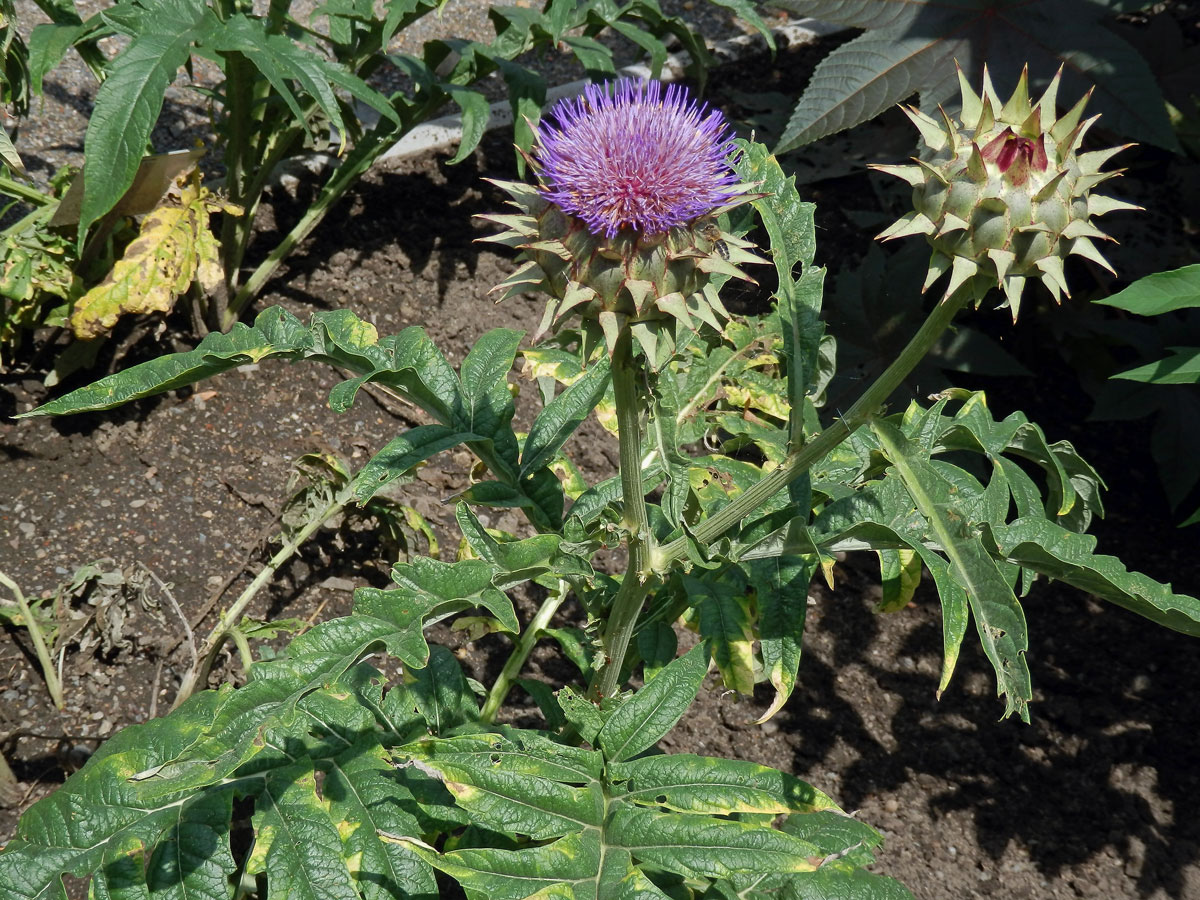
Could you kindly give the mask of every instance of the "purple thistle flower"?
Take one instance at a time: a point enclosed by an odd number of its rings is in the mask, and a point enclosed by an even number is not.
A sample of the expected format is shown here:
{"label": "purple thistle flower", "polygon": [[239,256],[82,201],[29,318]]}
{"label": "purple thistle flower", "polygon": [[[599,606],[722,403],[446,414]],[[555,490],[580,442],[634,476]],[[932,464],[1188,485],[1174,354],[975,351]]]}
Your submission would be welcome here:
{"label": "purple thistle flower", "polygon": [[545,197],[564,211],[583,220],[591,232],[613,238],[623,227],[647,234],[661,233],[711,212],[742,191],[727,159],[736,150],[722,114],[692,100],[685,88],[673,84],[664,90],[660,82],[623,79],[612,85],[588,85],[582,97],[560,101],[551,112],[557,127],[539,124],[535,154],[545,186]]}

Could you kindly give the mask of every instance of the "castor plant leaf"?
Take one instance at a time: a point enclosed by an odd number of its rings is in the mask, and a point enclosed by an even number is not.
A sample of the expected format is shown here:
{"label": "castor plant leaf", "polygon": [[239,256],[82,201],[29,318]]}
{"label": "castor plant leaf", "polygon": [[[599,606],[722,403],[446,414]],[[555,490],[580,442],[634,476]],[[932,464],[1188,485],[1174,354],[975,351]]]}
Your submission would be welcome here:
{"label": "castor plant leaf", "polygon": [[1161,94],[1148,63],[1131,45],[1104,26],[1103,19],[1121,10],[1105,0],[966,0],[949,4],[927,0],[856,0],[844,3],[837,0],[782,0],[776,5],[794,14],[868,30],[834,50],[819,64],[793,112],[775,152],[785,152],[866,121],[919,92],[921,109],[933,113],[941,103],[952,111],[955,82],[952,63],[955,59],[975,82],[985,62],[998,79],[1013,83],[1025,65],[1047,78],[1063,64],[1067,71],[1064,87],[1072,102],[1095,85],[1095,109],[1104,114],[1106,125],[1120,133],[1173,150],[1179,149]]}

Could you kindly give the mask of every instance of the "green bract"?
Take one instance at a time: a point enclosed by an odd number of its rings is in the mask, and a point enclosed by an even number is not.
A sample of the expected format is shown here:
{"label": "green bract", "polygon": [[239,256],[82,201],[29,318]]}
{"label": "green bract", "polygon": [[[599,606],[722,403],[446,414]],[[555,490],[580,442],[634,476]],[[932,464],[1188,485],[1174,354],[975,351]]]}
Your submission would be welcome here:
{"label": "green bract", "polygon": [[962,97],[961,123],[956,123],[943,109],[941,123],[911,107],[904,110],[921,133],[922,143],[914,165],[873,167],[906,180],[913,186],[913,209],[878,236],[883,240],[923,233],[933,249],[925,290],[947,272],[951,273],[944,299],[961,289],[971,291],[977,303],[994,286],[1002,289],[1015,321],[1027,278],[1040,279],[1057,301],[1070,294],[1062,265],[1069,255],[1079,255],[1113,271],[1093,241],[1110,239],[1090,220],[1109,212],[1140,207],[1091,192],[1094,187],[1121,172],[1101,172],[1101,165],[1128,145],[1079,154],[1085,134],[1098,117],[1082,118],[1088,95],[1060,118],[1056,117],[1056,96],[1062,73],[1061,68],[1036,104],[1030,104],[1027,68],[1009,100],[1001,102],[985,68],[982,95],[974,94],[960,67],[958,75]]}
{"label": "green bract", "polygon": [[[702,322],[718,330],[729,315],[708,278],[718,273],[754,282],[737,264],[766,262],[749,251],[751,244],[720,230],[712,216],[653,236],[623,228],[613,239],[590,232],[582,220],[567,214],[545,199],[540,188],[522,183],[496,181],[520,211],[517,215],[487,215],[479,217],[506,227],[506,231],[482,239],[523,249],[525,262],[494,290],[502,292],[501,301],[522,292],[543,291],[549,298],[536,338],[561,327],[572,314],[579,314],[594,341],[602,333],[611,353],[620,330],[630,326],[647,358],[655,365],[669,357],[682,342],[675,337],[678,328],[693,330]],[[742,197],[713,212],[718,214],[752,198]]]}

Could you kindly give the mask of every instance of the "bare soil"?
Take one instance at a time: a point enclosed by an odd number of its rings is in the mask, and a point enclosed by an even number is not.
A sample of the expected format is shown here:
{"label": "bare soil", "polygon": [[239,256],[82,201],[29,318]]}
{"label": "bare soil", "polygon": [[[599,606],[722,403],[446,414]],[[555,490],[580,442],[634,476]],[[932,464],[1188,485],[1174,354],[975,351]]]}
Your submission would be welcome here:
{"label": "bare soil", "polygon": [[[923,586],[914,608],[886,617],[870,613],[879,589],[868,558],[851,557],[837,567],[835,587],[813,586],[800,686],[783,712],[765,726],[750,726],[770,697],[740,698],[711,685],[665,744],[669,749],[747,758],[799,774],[883,831],[887,840],[876,870],[899,878],[922,900],[1086,897],[1200,900],[1200,752],[1200,659],[1196,642],[1060,585],[1039,583],[1025,603],[1032,638],[1029,656],[1036,692],[1032,725],[1000,720],[991,667],[969,639],[949,692],[934,699],[940,655],[940,615],[932,586]],[[335,416],[323,401],[340,374],[318,366],[263,363],[229,373],[216,380],[101,415],[16,421],[7,417],[48,398],[37,370],[4,376],[0,401],[0,567],[34,597],[50,591],[84,563],[108,557],[132,588],[114,593],[62,663],[66,710],[51,706],[24,631],[0,635],[0,747],[25,788],[0,811],[0,843],[12,834],[18,814],[77,768],[106,734],[166,709],[189,659],[187,629],[202,636],[272,552],[269,541],[295,456],[315,450],[336,451],[357,467],[411,420],[407,412],[364,392],[351,412]],[[317,309],[348,307],[387,333],[422,324],[455,364],[484,330],[500,326],[534,330],[542,306],[534,299],[493,305],[485,293],[512,269],[511,260],[472,240],[482,232],[470,216],[497,208],[502,200],[481,177],[512,177],[511,152],[496,138],[460,167],[432,157],[372,173],[289,262],[260,303],[284,305],[303,318]],[[1068,437],[1111,483],[1110,517],[1098,527],[1102,549],[1188,594],[1200,591],[1195,529],[1175,530],[1156,483],[1142,424],[1089,424],[1089,403],[1043,330],[1015,347],[1036,378],[987,382],[996,415],[1024,407],[1054,439]],[[253,616],[321,620],[349,612],[352,587],[387,582],[376,531],[364,525],[323,531],[258,598]],[[801,190],[819,203],[819,261],[836,269],[855,264],[870,238],[847,211],[881,208],[876,189],[861,173]],[[454,549],[452,510],[441,501],[466,485],[469,461],[463,453],[436,457],[403,497],[435,525],[445,554]],[[1188,166],[1149,155],[1145,203],[1180,226],[1196,192]],[[485,679],[507,652],[506,639],[494,635],[469,644],[439,629],[474,675]],[[1158,254],[1194,252],[1189,239],[1138,242],[1131,233],[1129,256],[1117,266],[1132,278],[1161,267]],[[592,478],[613,472],[616,446],[591,424],[573,447]],[[180,319],[134,344],[119,365],[193,342]],[[266,212],[266,233],[298,214],[305,200],[280,193]],[[530,663],[533,675],[562,676],[544,647]],[[533,407],[534,387],[514,373],[523,416]],[[513,716],[532,722],[533,704],[515,691]],[[1007,313],[982,314],[982,327],[996,329]],[[241,679],[240,665],[231,660],[218,676]],[[1036,309],[1017,331],[1045,325]],[[517,518],[495,514],[493,524],[515,529]]]}

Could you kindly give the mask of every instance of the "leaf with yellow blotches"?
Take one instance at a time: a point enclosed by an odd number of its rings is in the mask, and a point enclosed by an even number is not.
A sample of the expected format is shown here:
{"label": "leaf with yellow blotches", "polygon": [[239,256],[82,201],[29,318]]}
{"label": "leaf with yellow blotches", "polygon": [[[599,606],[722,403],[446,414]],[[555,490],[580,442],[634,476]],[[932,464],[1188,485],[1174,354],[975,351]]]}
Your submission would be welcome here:
{"label": "leaf with yellow blotches", "polygon": [[183,184],[179,198],[170,198],[144,218],[139,237],[131,243],[106,279],[79,299],[69,319],[76,337],[86,340],[108,333],[123,314],[131,313],[168,312],[178,298],[196,281],[206,291],[212,291],[220,284],[222,274],[219,258],[220,243],[208,228],[209,214],[218,211],[238,215],[243,212],[240,208],[211,194],[199,184],[198,175]]}

